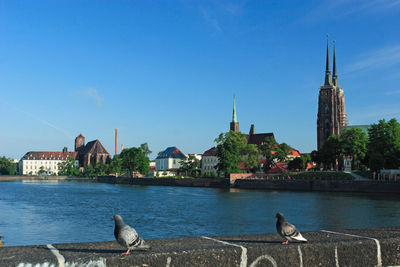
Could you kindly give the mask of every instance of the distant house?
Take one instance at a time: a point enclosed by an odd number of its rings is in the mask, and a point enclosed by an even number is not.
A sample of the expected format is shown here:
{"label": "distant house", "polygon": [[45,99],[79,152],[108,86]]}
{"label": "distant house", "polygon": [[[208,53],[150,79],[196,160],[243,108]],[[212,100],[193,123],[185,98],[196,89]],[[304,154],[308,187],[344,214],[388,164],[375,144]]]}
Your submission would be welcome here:
{"label": "distant house", "polygon": [[186,158],[186,155],[180,151],[177,147],[169,147],[161,153],[155,160],[156,168],[156,172],[162,175],[164,174],[162,173],[169,175],[175,175],[177,174],[177,170],[181,167],[180,161],[185,158]]}
{"label": "distant house", "polygon": [[217,149],[216,147],[212,147],[212,148],[204,152],[202,157],[201,166],[201,171],[202,175],[209,176],[216,176],[218,172],[217,171],[216,165],[217,165],[219,161],[217,155]]}
{"label": "distant house", "polygon": [[79,167],[79,163],[77,159],[77,152],[47,152],[49,151],[39,152],[32,151],[26,153],[19,162],[19,170],[21,175],[38,175],[40,170],[42,169],[44,175],[57,175],[59,170],[59,163],[63,162],[68,159],[72,158],[76,159],[75,162],[76,167]]}
{"label": "distant house", "polygon": [[105,164],[111,162],[111,156],[110,154],[101,143],[98,139],[88,142],[85,146],[85,137],[80,133],[75,140],[75,150],[78,154],[79,166],[84,168],[90,165],[94,165],[98,163],[103,163]]}

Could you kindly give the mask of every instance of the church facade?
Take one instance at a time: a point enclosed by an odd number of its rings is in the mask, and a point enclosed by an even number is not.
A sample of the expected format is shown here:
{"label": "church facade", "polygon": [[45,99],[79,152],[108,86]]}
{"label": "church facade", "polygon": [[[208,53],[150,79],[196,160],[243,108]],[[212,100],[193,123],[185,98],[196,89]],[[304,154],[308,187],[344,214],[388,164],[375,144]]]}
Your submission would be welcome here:
{"label": "church facade", "polygon": [[320,87],[318,104],[317,127],[317,147],[319,151],[322,148],[329,136],[334,135],[341,135],[341,129],[347,125],[347,120],[345,110],[344,90],[339,86],[336,65],[335,46],[333,52],[333,63],[332,76],[330,71],[329,50],[328,41],[327,44],[326,60],[325,79],[324,85]]}

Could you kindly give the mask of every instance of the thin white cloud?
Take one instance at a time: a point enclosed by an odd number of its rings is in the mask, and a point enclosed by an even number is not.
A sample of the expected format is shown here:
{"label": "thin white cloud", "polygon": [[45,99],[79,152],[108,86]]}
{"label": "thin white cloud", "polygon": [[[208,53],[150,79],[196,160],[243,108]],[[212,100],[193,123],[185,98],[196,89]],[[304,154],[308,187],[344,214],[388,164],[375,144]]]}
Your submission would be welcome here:
{"label": "thin white cloud", "polygon": [[209,11],[205,8],[203,7],[199,7],[200,12],[204,20],[216,30],[219,32],[223,31],[222,30],[217,19],[211,15]]}
{"label": "thin white cloud", "polygon": [[198,8],[201,15],[205,22],[213,27],[217,32],[222,32],[222,29],[220,21],[225,19],[228,17],[237,17],[242,15],[245,4],[246,4],[247,0],[240,0],[236,1],[198,1],[199,5]]}
{"label": "thin white cloud", "polygon": [[389,67],[400,63],[400,45],[395,45],[397,46],[392,46],[386,47],[360,55],[358,60],[353,63],[345,68],[344,74],[353,73],[351,72],[367,71],[375,69]]}
{"label": "thin white cloud", "polygon": [[98,90],[94,87],[89,87],[85,88],[81,89],[83,90],[77,91],[74,94],[85,98],[94,101],[98,107],[101,107],[103,102],[103,98],[99,95]]}
{"label": "thin white cloud", "polygon": [[19,112],[41,123],[42,124],[54,129],[64,134],[69,138],[73,138],[73,137],[70,133],[63,129],[46,120],[41,118],[37,116],[32,113],[26,111],[14,105],[7,103],[3,101],[0,101],[1,102],[6,105]]}
{"label": "thin white cloud", "polygon": [[400,95],[400,90],[396,90],[392,91],[388,91],[383,94],[390,96],[393,95]]}
{"label": "thin white cloud", "polygon": [[400,117],[400,108],[395,105],[388,105],[390,106],[384,105],[385,106],[379,105],[373,105],[375,106],[361,107],[351,111],[348,118],[350,126],[351,125],[364,124],[368,124],[375,123],[379,120],[385,118],[385,119],[398,118]]}
{"label": "thin white cloud", "polygon": [[400,8],[400,0],[367,0],[369,1],[361,0],[336,0],[334,1],[317,1],[318,5],[312,8],[303,16],[299,20],[299,22],[313,23],[318,21],[330,19],[340,19],[341,17],[358,15],[367,16],[374,14],[380,14],[390,12],[399,8]]}

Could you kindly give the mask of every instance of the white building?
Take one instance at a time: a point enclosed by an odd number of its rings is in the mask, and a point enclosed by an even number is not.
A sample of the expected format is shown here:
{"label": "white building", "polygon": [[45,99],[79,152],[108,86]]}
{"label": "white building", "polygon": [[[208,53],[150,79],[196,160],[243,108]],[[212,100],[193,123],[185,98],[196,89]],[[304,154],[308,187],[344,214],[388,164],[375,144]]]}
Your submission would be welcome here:
{"label": "white building", "polygon": [[[38,175],[39,170],[43,169],[43,175],[57,175],[59,170],[59,163],[60,163],[71,158],[77,159],[77,152],[27,152],[21,159],[19,162],[19,170],[20,174],[25,175]],[[79,167],[79,161],[75,160],[76,167]]]}
{"label": "white building", "polygon": [[177,171],[181,166],[180,162],[181,160],[186,158],[186,155],[180,151],[177,147],[169,147],[155,159],[156,169],[155,167],[156,171],[159,175],[176,175]]}
{"label": "white building", "polygon": [[217,149],[216,147],[212,147],[212,148],[204,152],[202,157],[201,166],[201,171],[202,175],[207,176],[217,176],[217,170],[216,166],[219,162],[217,155]]}

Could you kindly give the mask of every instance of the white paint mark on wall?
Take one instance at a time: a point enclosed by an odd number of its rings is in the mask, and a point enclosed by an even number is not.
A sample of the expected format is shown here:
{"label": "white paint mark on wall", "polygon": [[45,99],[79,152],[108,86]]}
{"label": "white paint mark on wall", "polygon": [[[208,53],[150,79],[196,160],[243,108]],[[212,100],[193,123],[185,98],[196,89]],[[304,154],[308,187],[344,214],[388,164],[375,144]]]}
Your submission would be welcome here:
{"label": "white paint mark on wall", "polygon": [[[67,262],[64,266],[67,267],[106,267],[106,265],[104,261],[102,260],[92,261],[91,259],[91,261],[84,263]],[[45,262],[43,263],[38,263],[34,264],[30,263],[20,263],[16,266],[19,267],[57,267],[56,265],[52,263]]]}
{"label": "white paint mark on wall", "polygon": [[382,267],[381,249],[380,245],[379,240],[374,238],[362,236],[355,235],[351,234],[335,232],[331,231],[323,230],[320,231],[323,232],[329,233],[342,235],[354,237],[363,238],[367,239],[374,240],[377,246],[377,267]]}
{"label": "white paint mark on wall", "polygon": [[56,257],[58,262],[58,266],[61,267],[65,267],[65,259],[53,245],[49,244],[46,245],[50,250]]}
{"label": "white paint mark on wall", "polygon": [[168,256],[167,261],[166,267],[170,267],[171,262],[172,260],[170,256],[169,258]]}
{"label": "white paint mark on wall", "polygon": [[65,267],[106,267],[106,263],[102,260],[92,261],[91,259],[91,261],[84,263],[67,262],[65,265]]}
{"label": "white paint mark on wall", "polygon": [[338,253],[337,246],[335,246],[335,259],[336,267],[339,267]]}
{"label": "white paint mark on wall", "polygon": [[256,267],[261,260],[265,260],[264,259],[269,261],[273,266],[273,267],[277,267],[277,264],[273,257],[270,257],[272,256],[266,254],[266,255],[259,256],[256,260],[251,263],[249,267]]}
{"label": "white paint mark on wall", "polygon": [[224,244],[232,246],[240,247],[242,250],[241,256],[241,260],[240,267],[246,267],[247,265],[247,248],[243,246],[232,243],[231,243],[224,241],[208,237],[203,236],[202,238],[211,240]]}
{"label": "white paint mark on wall", "polygon": [[300,246],[301,245],[298,245],[299,259],[300,263],[300,267],[303,267],[303,263],[302,252]]}

